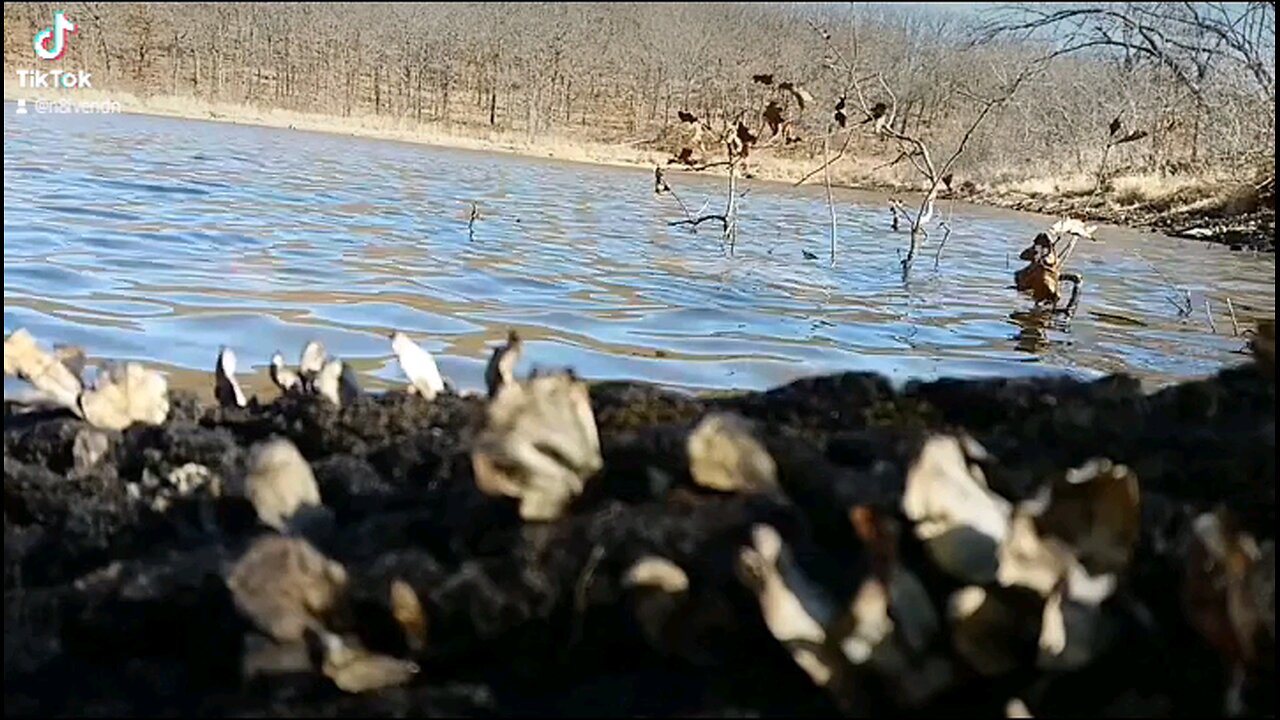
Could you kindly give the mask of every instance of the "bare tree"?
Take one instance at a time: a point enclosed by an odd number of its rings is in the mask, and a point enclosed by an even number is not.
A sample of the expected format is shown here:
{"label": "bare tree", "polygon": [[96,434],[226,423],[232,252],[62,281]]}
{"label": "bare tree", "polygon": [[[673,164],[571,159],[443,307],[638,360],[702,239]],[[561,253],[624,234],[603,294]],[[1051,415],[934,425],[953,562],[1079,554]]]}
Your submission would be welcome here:
{"label": "bare tree", "polygon": [[[925,182],[925,194],[915,215],[898,205],[893,206],[895,222],[900,212],[909,222],[910,242],[907,253],[901,260],[904,276],[909,273],[919,248],[927,237],[927,227],[934,215],[936,201],[943,188],[950,189],[954,167],[975,132],[992,111],[1007,102],[1030,73],[1033,66],[1027,65],[1011,79],[999,80],[993,93],[986,97],[957,86],[954,92],[974,102],[978,109],[949,155],[939,164],[930,149],[919,134],[905,132],[899,122],[900,101],[881,71],[863,75],[858,63],[858,48],[855,37],[852,52],[846,55],[833,43],[831,33],[815,24],[814,29],[820,34],[831,56],[826,67],[844,79],[847,90],[835,104],[835,123],[844,129],[845,139],[837,156],[824,159],[819,169],[808,174],[796,184],[801,184],[818,171],[824,171],[845,152],[853,135],[868,126],[874,136],[890,139],[895,145],[897,156],[880,167],[893,166],[905,159]],[[864,119],[857,124],[850,124],[847,113],[849,95],[854,99]],[[868,97],[876,91],[881,99],[873,103]],[[866,86],[873,81],[877,84],[874,91]]]}
{"label": "bare tree", "polygon": [[[703,119],[686,110],[679,111],[679,120],[693,130],[688,144],[668,163],[699,171],[715,168],[726,168],[727,182],[724,210],[720,213],[700,215],[670,222],[673,225],[687,225],[694,228],[704,222],[716,222],[722,227],[722,242],[733,255],[737,237],[738,181],[751,154],[801,141],[794,131],[795,117],[814,101],[807,89],[791,81],[776,79],[772,73],[759,73],[752,76],[751,85],[765,89],[755,106],[720,113],[718,120]],[[711,154],[704,153],[709,143]]]}
{"label": "bare tree", "polygon": [[[1274,175],[1274,6],[1270,3],[1123,3],[1005,7],[985,18],[872,4],[501,4],[413,3],[380,10],[355,3],[294,5],[285,14],[244,3],[86,3],[5,3],[5,67],[22,68],[31,64],[31,36],[60,8],[83,26],[66,60],[93,71],[100,86],[145,97],[159,94],[357,118],[370,114],[417,123],[447,123],[458,132],[549,134],[678,155],[691,128],[676,113],[689,112],[718,130],[704,139],[715,146],[707,161],[728,160],[719,130],[735,131],[738,112],[753,135],[763,127],[756,117],[773,88],[750,83],[750,75],[766,72],[802,85],[818,99],[812,111],[787,114],[798,142],[767,148],[782,165],[812,168],[815,181],[845,184],[921,186],[926,198],[940,176],[984,178],[990,186],[1077,174],[1230,176],[1246,165],[1264,174],[1254,185]],[[1123,109],[1126,124],[1149,132],[1145,141],[1104,146],[1097,131]],[[1028,58],[1052,57],[1012,98],[999,101],[1018,76],[999,77],[992,68],[1023,66]],[[861,124],[868,112],[856,95],[854,80],[870,106],[885,103],[885,121]],[[736,165],[734,185],[755,169],[755,146]],[[846,127],[836,124],[833,107],[843,98]],[[830,43],[817,42],[811,24],[830,30]],[[928,148],[934,172],[914,144],[911,137]],[[948,157],[963,142],[963,152],[945,172]],[[929,215],[913,207],[912,221]],[[976,127],[988,101],[996,101]]]}

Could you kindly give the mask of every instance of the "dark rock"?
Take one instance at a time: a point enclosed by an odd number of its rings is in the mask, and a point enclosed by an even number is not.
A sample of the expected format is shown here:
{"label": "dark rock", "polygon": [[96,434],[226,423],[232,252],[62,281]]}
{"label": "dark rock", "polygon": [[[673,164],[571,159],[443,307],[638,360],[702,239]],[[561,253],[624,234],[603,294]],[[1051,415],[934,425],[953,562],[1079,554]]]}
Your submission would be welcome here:
{"label": "dark rock", "polygon": [[[339,408],[315,398],[290,396],[244,408],[207,407],[175,392],[166,424],[92,436],[84,423],[64,413],[5,414],[5,707],[13,715],[553,715],[834,715],[838,706],[795,663],[764,625],[757,600],[734,575],[735,558],[758,522],[777,527],[803,570],[833,598],[850,598],[869,571],[868,558],[848,516],[856,505],[897,517],[906,473],[928,433],[965,431],[991,451],[983,469],[993,489],[1013,501],[1096,455],[1129,465],[1140,479],[1143,525],[1135,559],[1107,611],[1121,626],[1121,641],[1081,671],[1044,674],[1027,662],[998,677],[967,676],[918,712],[926,714],[998,714],[1016,696],[1035,714],[1219,714],[1231,673],[1187,621],[1178,600],[1186,528],[1197,513],[1224,505],[1258,541],[1274,538],[1275,471],[1274,378],[1248,365],[1145,395],[1132,379],[943,380],[895,389],[885,378],[860,372],[806,379],[763,393],[702,399],[638,383],[595,383],[590,390],[606,466],[562,518],[539,527],[521,525],[512,502],[477,492],[468,455],[484,401],[445,393],[432,402],[402,393],[362,396]],[[350,574],[349,593],[334,626],[374,652],[412,659],[422,668],[406,686],[349,696],[306,666],[298,648],[266,647],[236,610],[223,580],[226,568],[263,529],[245,501],[196,484],[158,508],[151,488],[196,474],[194,464],[227,483],[244,475],[250,445],[276,434],[291,439],[312,466],[327,514],[307,536]],[[759,424],[759,438],[776,462],[780,494],[746,496],[702,490],[690,478],[684,442],[700,419],[712,411],[737,413]],[[691,579],[679,625],[656,635],[640,626],[625,573],[646,555],[678,564]],[[935,569],[910,533],[902,533],[899,560],[919,576],[940,615],[956,583]],[[414,652],[392,613],[389,588],[398,580],[414,589],[426,617],[426,647]],[[1274,662],[1252,670],[1242,696],[1250,713],[1273,712]],[[903,711],[887,684],[865,679],[866,706],[879,715]],[[245,657],[269,671],[245,679]]]}

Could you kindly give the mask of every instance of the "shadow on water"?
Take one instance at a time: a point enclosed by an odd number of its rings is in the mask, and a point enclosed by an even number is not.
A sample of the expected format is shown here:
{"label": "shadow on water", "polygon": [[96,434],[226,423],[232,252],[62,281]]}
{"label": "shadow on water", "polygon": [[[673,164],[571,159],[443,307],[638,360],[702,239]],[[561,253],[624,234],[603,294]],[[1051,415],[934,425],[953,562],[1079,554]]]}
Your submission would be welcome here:
{"label": "shadow on water", "polygon": [[1063,316],[1044,309],[1033,309],[1012,312],[1009,317],[1019,329],[1014,337],[1016,349],[1035,356],[1055,342],[1062,343],[1067,341],[1050,341],[1048,332],[1051,327],[1065,335],[1070,333],[1070,321]]}
{"label": "shadow on water", "polygon": [[[169,371],[175,383],[205,385],[219,344],[232,344],[255,385],[277,347],[291,358],[313,336],[360,368],[371,388],[400,380],[385,335],[403,329],[438,356],[442,371],[463,388],[480,387],[487,348],[515,327],[528,339],[527,365],[570,365],[586,377],[648,380],[691,388],[764,388],[814,373],[870,369],[896,378],[1066,372],[1085,376],[1126,370],[1154,383],[1208,373],[1239,358],[1224,316],[1212,332],[1202,310],[1206,296],[1218,307],[1230,296],[1243,324],[1274,313],[1274,259],[1107,227],[1072,256],[1072,267],[1089,278],[1080,311],[1069,324],[1038,319],[1010,286],[1010,258],[1050,219],[960,204],[939,266],[929,245],[905,284],[897,261],[908,239],[889,230],[883,196],[848,191],[836,193],[840,239],[835,267],[828,262],[828,215],[822,190],[755,183],[743,202],[737,258],[724,257],[716,233],[667,225],[680,211],[667,196],[653,196],[651,171],[592,166],[270,129],[136,116],[10,116],[4,127],[5,333],[25,326],[40,339],[84,345],[91,356],[143,360]],[[720,202],[719,179],[673,174],[669,179],[692,208]],[[1170,305],[1171,283],[1189,292],[1196,312],[1183,317]]]}

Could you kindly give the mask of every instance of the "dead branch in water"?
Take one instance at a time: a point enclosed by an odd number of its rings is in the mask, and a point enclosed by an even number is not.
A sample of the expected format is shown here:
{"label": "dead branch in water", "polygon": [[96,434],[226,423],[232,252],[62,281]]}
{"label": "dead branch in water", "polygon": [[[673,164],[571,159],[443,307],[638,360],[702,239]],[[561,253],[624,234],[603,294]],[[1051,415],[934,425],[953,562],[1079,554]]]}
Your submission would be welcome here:
{"label": "dead branch in water", "polygon": [[900,201],[895,198],[889,198],[889,207],[891,214],[891,229],[895,232],[899,231],[901,227],[901,219],[905,218],[910,227],[912,220]]}
{"label": "dead branch in water", "polygon": [[719,222],[723,228],[727,228],[728,219],[725,215],[719,214],[714,214],[710,215],[705,215],[695,218],[690,218],[682,220],[669,221],[668,226],[674,226],[687,225],[695,228],[703,222],[714,221]]}
{"label": "dead branch in water", "polygon": [[951,225],[954,208],[954,198],[948,205],[947,219],[941,222],[940,227],[945,231],[935,251],[935,256],[934,269],[938,270],[940,262],[940,257],[952,231],[952,225]]}
{"label": "dead branch in water", "polygon": [[[787,115],[803,111],[812,98],[808,91],[794,83],[786,81],[774,82],[773,74],[758,74],[752,78],[752,84],[770,88],[760,100],[764,107],[757,112],[750,108],[724,114],[717,125],[686,110],[679,110],[680,123],[693,128],[688,143],[668,163],[694,172],[723,167],[728,169],[724,212],[693,217],[681,202],[685,220],[671,221],[668,225],[685,225],[696,228],[701,222],[718,221],[722,229],[721,241],[733,256],[736,248],[738,202],[747,193],[739,191],[738,181],[745,173],[746,160],[753,153],[801,141],[793,134],[794,118]],[[695,155],[704,152],[700,142],[709,137],[715,142],[712,151],[721,159],[698,159]],[[662,187],[670,188],[660,176],[660,168],[655,175],[655,189]]]}
{"label": "dead branch in water", "polygon": [[1193,308],[1191,296],[1189,291],[1181,288],[1182,296],[1172,295],[1166,295],[1165,300],[1174,306],[1177,311],[1180,318],[1185,318],[1192,314]]}
{"label": "dead branch in water", "polygon": [[[836,259],[837,235],[838,231],[837,224],[837,220],[832,193],[829,170],[829,163],[824,162],[823,168],[824,182],[828,207],[830,215],[830,256],[829,261],[831,266],[834,267]],[[827,139],[824,137],[823,149],[824,159],[828,153],[829,148]]]}
{"label": "dead branch in water", "polygon": [[[1029,63],[1010,81],[989,98],[962,91],[958,92],[978,102],[980,107],[956,146],[942,163],[938,163],[922,137],[895,127],[899,109],[898,96],[882,73],[859,76],[856,46],[850,60],[835,45],[829,32],[811,21],[810,26],[821,36],[831,59],[826,67],[841,74],[846,78],[846,92],[837,106],[837,120],[842,118],[846,98],[851,93],[865,119],[846,128],[846,141],[835,158],[824,158],[824,169],[841,156],[848,145],[848,137],[861,131],[860,127],[871,124],[871,135],[892,140],[897,148],[897,156],[880,167],[892,166],[906,159],[926,183],[926,192],[910,225],[911,237],[907,255],[901,260],[904,276],[908,274],[919,248],[927,237],[927,225],[933,217],[935,203],[944,185],[949,191],[954,167],[975,132],[995,109],[1009,101],[1038,65]],[[867,84],[872,79],[888,101],[869,102]],[[896,225],[899,208],[892,208]]]}
{"label": "dead branch in water", "polygon": [[[696,230],[697,222],[687,206],[681,198],[675,192],[666,181],[665,176],[660,166],[655,166],[655,186],[654,190],[655,194],[661,194],[665,193],[670,194],[677,203],[681,209],[686,218],[685,224],[691,225]],[[680,222],[675,222],[668,225],[683,224]]]}
{"label": "dead branch in water", "polygon": [[[1048,231],[1037,234],[1031,245],[1019,254],[1020,259],[1028,261],[1028,265],[1014,272],[1015,287],[1018,291],[1030,293],[1037,307],[1046,309],[1053,313],[1073,316],[1079,301],[1081,286],[1084,278],[1078,273],[1064,272],[1067,261],[1081,238],[1091,238],[1097,226],[1087,226],[1076,220],[1061,220]],[[1063,282],[1071,282],[1072,293],[1065,307],[1059,308]]]}

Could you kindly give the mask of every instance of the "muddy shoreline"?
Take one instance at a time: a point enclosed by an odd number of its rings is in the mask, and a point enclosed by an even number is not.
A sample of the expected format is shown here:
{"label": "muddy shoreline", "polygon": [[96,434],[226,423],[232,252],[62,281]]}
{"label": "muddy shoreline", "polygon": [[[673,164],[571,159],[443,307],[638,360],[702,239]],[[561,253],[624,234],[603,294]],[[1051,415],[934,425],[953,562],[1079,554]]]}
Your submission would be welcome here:
{"label": "muddy shoreline", "polygon": [[[809,378],[766,392],[712,398],[690,397],[645,384],[597,382],[589,388],[605,466],[563,517],[548,523],[522,523],[512,501],[478,492],[469,453],[486,401],[447,393],[431,402],[396,390],[336,407],[315,396],[254,399],[247,408],[219,408],[174,391],[165,424],[106,433],[106,450],[89,463],[78,440],[87,425],[67,412],[5,410],[5,714],[311,716],[366,714],[829,716],[843,714],[1003,715],[1014,697],[1034,715],[1222,715],[1232,667],[1193,624],[1183,603],[1184,536],[1196,515],[1224,507],[1260,543],[1275,538],[1275,372],[1250,363],[1147,394],[1132,378],[943,380],[895,388],[882,376],[858,373]],[[984,467],[992,490],[1016,503],[1089,458],[1104,457],[1133,469],[1141,488],[1141,531],[1132,564],[1103,610],[1119,633],[1103,652],[1080,669],[1052,671],[1036,667],[1034,638],[1010,629],[1016,667],[984,675],[954,657],[947,626],[929,647],[956,668],[949,684],[909,708],[884,674],[861,681],[853,712],[803,673],[761,619],[760,605],[734,574],[734,558],[760,522],[775,526],[811,578],[832,598],[849,598],[875,561],[848,518],[854,507],[899,516],[905,475],[927,437],[938,432],[966,432],[991,453]],[[220,573],[263,529],[243,499],[174,482],[194,464],[225,480],[244,474],[251,444],[275,435],[290,438],[311,466],[334,525],[316,545],[352,577],[350,625],[370,649],[415,661],[420,670],[407,685],[359,694],[344,693],[314,670],[245,680],[242,663],[259,638],[233,605]],[[691,482],[685,437],[711,411],[729,411],[753,421],[776,464],[781,494],[716,493]],[[667,557],[689,573],[685,603],[654,636],[640,619],[651,610],[622,579],[639,557]],[[1270,624],[1238,694],[1246,715],[1274,715],[1274,599]],[[385,596],[393,578],[408,583],[421,599],[429,625],[425,647],[413,650],[388,619]],[[937,571],[911,532],[903,532],[899,561],[919,577],[942,617],[957,582]]]}
{"label": "muddy shoreline", "polygon": [[1038,197],[1007,193],[980,192],[959,198],[966,201],[1026,212],[1075,218],[1088,222],[1101,222],[1159,233],[1167,236],[1223,245],[1234,251],[1245,250],[1266,253],[1275,253],[1275,222],[1274,197],[1270,201],[1273,206],[1242,213],[1229,213],[1218,210],[1188,211],[1172,211],[1141,205],[1122,207],[1080,196]]}

